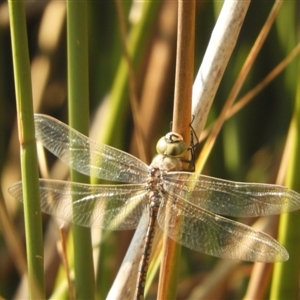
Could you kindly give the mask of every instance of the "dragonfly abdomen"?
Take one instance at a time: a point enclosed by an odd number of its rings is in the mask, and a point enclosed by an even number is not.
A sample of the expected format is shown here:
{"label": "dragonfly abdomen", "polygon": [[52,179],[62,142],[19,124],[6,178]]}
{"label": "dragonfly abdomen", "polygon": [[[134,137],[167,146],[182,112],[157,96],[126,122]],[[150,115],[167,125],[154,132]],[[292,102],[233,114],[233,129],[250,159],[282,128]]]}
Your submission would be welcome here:
{"label": "dragonfly abdomen", "polygon": [[139,266],[136,289],[135,300],[144,300],[144,291],[149,263],[152,246],[155,233],[156,220],[161,200],[161,195],[156,191],[150,194],[149,197],[148,209],[149,211],[149,220],[147,229],[144,241],[144,246],[142,255],[141,260]]}

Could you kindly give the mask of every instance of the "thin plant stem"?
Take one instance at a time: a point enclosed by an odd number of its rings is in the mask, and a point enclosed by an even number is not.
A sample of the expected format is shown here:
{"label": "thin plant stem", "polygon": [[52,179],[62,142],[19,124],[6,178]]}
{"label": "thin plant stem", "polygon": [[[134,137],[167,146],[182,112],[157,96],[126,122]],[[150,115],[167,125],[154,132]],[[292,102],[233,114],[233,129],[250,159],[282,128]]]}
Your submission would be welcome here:
{"label": "thin plant stem", "polygon": [[[67,29],[68,59],[68,84],[69,106],[69,125],[84,134],[88,136],[89,126],[89,103],[88,80],[88,46],[87,23],[87,1],[67,1]],[[75,279],[75,295],[76,299],[94,299],[95,295],[95,283],[93,261],[91,235],[89,228],[82,227],[74,224],[73,228],[74,240],[74,257]],[[80,182],[88,183],[89,179],[85,176],[73,170],[71,172],[71,181]]]}
{"label": "thin plant stem", "polygon": [[[178,1],[178,29],[177,48],[176,67],[174,104],[172,130],[173,131],[182,135],[185,143],[189,146],[190,142],[191,107],[193,77],[194,55],[195,21],[195,1]],[[158,293],[158,299],[175,299],[176,297],[177,285],[181,250],[181,246],[173,240],[164,235],[163,241],[162,260],[160,274]],[[166,215],[168,218],[168,211]]]}
{"label": "thin plant stem", "polygon": [[73,283],[71,279],[71,275],[69,263],[69,259],[67,249],[67,238],[66,231],[64,227],[61,227],[60,230],[61,249],[61,255],[64,267],[66,272],[68,284],[69,298],[71,300],[75,300],[74,289]]}
{"label": "thin plant stem", "polygon": [[[271,290],[270,299],[296,299],[299,295],[299,283],[298,285],[300,263],[299,258],[300,246],[298,229],[300,225],[300,211],[281,215],[280,219],[278,240],[282,244],[289,250],[290,257],[289,260],[283,263],[277,263],[274,268]],[[299,155],[300,147],[299,133],[300,129],[300,88],[298,84],[296,95],[296,101],[293,115],[290,126],[288,140],[292,142],[291,151],[289,158],[286,180],[286,185],[291,188],[299,191],[300,188],[299,183],[299,169],[300,159]],[[300,77],[300,64],[298,59],[298,80]]]}
{"label": "thin plant stem", "polygon": [[30,68],[28,46],[24,5],[23,1],[9,1],[9,10],[13,58],[18,121],[19,137],[21,152],[21,165],[25,223],[28,276],[29,284],[29,297],[32,299],[45,299],[44,282],[44,272],[43,268],[44,264],[43,243],[42,227],[39,196],[38,170],[34,128],[33,111]]}

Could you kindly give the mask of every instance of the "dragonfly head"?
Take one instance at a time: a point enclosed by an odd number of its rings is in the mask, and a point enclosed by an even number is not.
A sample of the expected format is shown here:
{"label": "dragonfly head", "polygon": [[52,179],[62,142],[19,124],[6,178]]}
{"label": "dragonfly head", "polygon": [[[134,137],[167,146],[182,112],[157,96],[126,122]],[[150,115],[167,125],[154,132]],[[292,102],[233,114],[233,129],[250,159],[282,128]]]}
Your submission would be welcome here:
{"label": "dragonfly head", "polygon": [[180,134],[172,132],[169,132],[163,137],[159,140],[156,146],[156,149],[158,153],[166,156],[173,157],[182,157],[186,154],[187,150],[187,147],[183,140],[183,138]]}

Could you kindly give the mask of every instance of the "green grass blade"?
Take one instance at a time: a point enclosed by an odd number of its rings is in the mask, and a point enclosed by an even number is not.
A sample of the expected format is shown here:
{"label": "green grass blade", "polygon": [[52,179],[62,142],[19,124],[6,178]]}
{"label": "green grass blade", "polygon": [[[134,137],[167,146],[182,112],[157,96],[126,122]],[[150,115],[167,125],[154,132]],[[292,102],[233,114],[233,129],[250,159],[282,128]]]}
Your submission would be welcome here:
{"label": "green grass blade", "polygon": [[[282,215],[280,220],[279,235],[279,242],[285,246],[289,252],[290,256],[289,260],[283,263],[279,263],[275,265],[272,282],[270,299],[296,299],[299,292],[299,276],[300,262],[299,258],[300,248],[299,234],[300,220],[300,210],[292,213]],[[289,137],[292,144],[287,176],[286,181],[287,186],[298,191],[300,190],[299,178],[300,152],[300,138],[299,134],[300,130],[300,87],[298,84],[296,99],[296,103],[289,131]],[[298,59],[298,80],[300,80],[300,65]]]}
{"label": "green grass blade", "polygon": [[11,32],[15,85],[18,119],[19,135],[21,150],[21,162],[25,221],[26,241],[29,289],[29,297],[32,299],[44,299],[44,265],[43,242],[41,216],[39,198],[38,171],[33,115],[33,110],[30,69],[26,26],[25,13],[23,1],[9,1],[9,9]]}
{"label": "green grass blade", "polygon": [[[87,22],[87,1],[68,1],[67,6],[67,25],[68,35],[67,39],[68,45],[68,77],[69,111],[69,122],[70,126],[88,136],[89,126],[89,102],[88,79],[88,45]],[[74,240],[74,258],[76,299],[95,299],[95,286],[91,236],[89,228],[78,226],[74,224],[73,228]],[[89,178],[72,170],[71,173],[71,180],[77,182],[82,182],[89,183]]]}

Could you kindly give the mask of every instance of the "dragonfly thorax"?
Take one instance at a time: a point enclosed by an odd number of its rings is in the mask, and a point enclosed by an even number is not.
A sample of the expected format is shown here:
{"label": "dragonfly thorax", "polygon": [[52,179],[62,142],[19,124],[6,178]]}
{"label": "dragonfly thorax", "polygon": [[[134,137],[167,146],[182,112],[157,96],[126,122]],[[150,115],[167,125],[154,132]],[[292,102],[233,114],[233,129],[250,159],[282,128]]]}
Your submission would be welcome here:
{"label": "dragonfly thorax", "polygon": [[178,171],[182,170],[182,163],[180,159],[175,157],[166,156],[161,154],[159,154],[154,157],[150,166],[150,168],[157,168],[166,172],[173,171]]}
{"label": "dragonfly thorax", "polygon": [[162,193],[164,192],[163,183],[163,176],[165,172],[165,171],[159,168],[155,167],[151,167],[150,169],[149,176],[147,180],[147,190],[148,190],[157,194],[158,193]]}
{"label": "dragonfly thorax", "polygon": [[170,157],[159,154],[158,155],[154,157],[150,166],[149,167],[149,172],[148,177],[146,182],[147,184],[146,189],[157,194],[162,194],[165,192],[164,185],[164,178],[169,171],[177,171],[181,170],[182,166],[181,160],[178,158]]}

